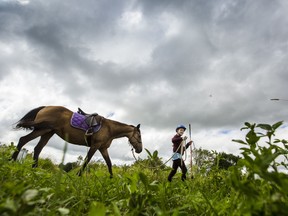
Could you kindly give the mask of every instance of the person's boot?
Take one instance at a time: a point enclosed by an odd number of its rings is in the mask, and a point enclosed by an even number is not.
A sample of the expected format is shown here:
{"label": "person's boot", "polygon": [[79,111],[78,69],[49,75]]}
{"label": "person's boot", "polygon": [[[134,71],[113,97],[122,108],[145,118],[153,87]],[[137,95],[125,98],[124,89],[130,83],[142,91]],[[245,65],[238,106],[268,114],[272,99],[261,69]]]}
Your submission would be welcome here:
{"label": "person's boot", "polygon": [[183,181],[187,180],[186,179],[186,174],[182,174],[181,179]]}

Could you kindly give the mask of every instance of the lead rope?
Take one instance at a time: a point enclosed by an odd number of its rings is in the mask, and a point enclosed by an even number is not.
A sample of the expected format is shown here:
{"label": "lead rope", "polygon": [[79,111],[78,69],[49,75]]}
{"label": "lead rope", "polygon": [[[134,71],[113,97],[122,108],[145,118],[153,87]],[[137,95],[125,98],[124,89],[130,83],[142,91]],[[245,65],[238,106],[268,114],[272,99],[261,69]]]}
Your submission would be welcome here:
{"label": "lead rope", "polygon": [[[178,146],[178,147],[172,156],[164,163],[158,166],[154,167],[149,167],[145,166],[140,163],[141,166],[146,168],[155,169],[159,168],[169,162],[174,156],[182,145],[182,142],[181,145]],[[134,158],[137,162],[139,161],[135,156],[133,147],[131,148],[132,154]],[[128,139],[128,144],[129,144],[131,145],[129,141]]]}

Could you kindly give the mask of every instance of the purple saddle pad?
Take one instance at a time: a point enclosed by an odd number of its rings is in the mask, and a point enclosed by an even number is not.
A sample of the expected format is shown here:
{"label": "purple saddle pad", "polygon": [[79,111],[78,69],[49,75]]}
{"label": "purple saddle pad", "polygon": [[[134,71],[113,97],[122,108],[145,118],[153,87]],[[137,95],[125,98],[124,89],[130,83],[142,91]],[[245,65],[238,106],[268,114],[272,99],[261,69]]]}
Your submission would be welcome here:
{"label": "purple saddle pad", "polygon": [[90,128],[94,129],[91,131],[96,132],[100,129],[101,125],[100,124],[89,126],[85,120],[88,118],[84,115],[80,114],[76,112],[74,112],[71,118],[70,125],[71,123],[71,126],[76,128],[79,129],[86,131]]}

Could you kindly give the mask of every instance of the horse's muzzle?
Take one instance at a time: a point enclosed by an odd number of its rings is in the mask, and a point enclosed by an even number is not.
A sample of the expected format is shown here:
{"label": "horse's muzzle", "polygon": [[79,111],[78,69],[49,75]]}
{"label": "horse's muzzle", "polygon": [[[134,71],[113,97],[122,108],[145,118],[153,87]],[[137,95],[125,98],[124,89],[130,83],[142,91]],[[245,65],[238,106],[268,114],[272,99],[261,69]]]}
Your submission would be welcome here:
{"label": "horse's muzzle", "polygon": [[135,148],[135,152],[137,153],[141,153],[142,151],[142,146],[138,148]]}

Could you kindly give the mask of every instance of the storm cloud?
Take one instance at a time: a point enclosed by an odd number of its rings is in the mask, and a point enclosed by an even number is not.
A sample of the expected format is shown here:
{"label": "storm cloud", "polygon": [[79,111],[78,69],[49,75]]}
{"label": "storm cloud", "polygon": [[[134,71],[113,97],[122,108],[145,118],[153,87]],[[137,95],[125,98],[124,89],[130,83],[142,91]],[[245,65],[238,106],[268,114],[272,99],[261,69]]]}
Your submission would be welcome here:
{"label": "storm cloud", "polygon": [[[0,116],[0,139],[2,143],[16,142],[26,132],[16,132],[12,130],[12,125],[31,109],[43,105],[62,105],[74,111],[79,107],[88,112],[96,112],[104,116],[114,113],[112,119],[134,125],[141,123],[144,147],[152,151],[159,150],[159,155],[168,158],[171,154],[171,139],[178,124],[192,124],[193,141],[200,147],[237,154],[240,147],[230,141],[241,137],[240,129],[245,121],[261,123],[273,123],[287,119],[287,103],[283,101],[270,101],[271,98],[287,98],[287,74],[288,3],[280,0],[242,1],[225,0],[205,1],[194,0],[172,1],[143,0],[113,1],[109,0],[59,1],[6,0],[0,2],[0,80],[1,90],[0,101],[2,109]],[[125,138],[113,142],[110,150],[112,160],[125,162],[133,160]],[[85,155],[88,150],[71,145],[68,160],[74,160],[80,154]],[[64,142],[54,137],[47,147],[55,149],[60,153]],[[35,141],[28,145],[33,151]],[[55,160],[61,159],[60,155]]]}

